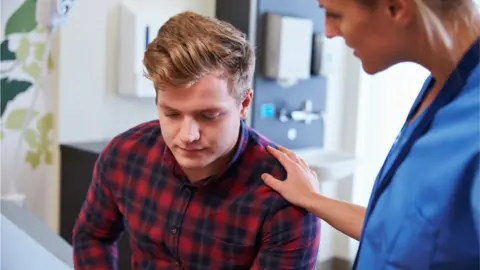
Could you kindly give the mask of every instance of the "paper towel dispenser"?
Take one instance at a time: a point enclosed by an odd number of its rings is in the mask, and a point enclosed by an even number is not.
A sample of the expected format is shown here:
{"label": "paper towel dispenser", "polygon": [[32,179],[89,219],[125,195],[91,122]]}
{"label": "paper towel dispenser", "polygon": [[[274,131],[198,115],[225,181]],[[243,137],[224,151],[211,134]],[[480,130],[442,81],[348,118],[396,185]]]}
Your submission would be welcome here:
{"label": "paper towel dispenser", "polygon": [[313,26],[313,21],[309,19],[288,16],[272,13],[266,13],[265,30],[264,75],[268,78],[276,80],[279,85],[288,86],[295,84],[299,80],[310,78],[311,74]]}
{"label": "paper towel dispenser", "polygon": [[143,63],[144,53],[148,45],[156,36],[157,32],[163,24],[173,13],[166,9],[160,11],[152,7],[150,3],[145,4],[129,1],[123,1],[118,4],[119,10],[119,20],[117,50],[117,89],[118,93],[125,96],[145,98],[154,98],[156,94],[153,83],[144,76],[145,69]]}

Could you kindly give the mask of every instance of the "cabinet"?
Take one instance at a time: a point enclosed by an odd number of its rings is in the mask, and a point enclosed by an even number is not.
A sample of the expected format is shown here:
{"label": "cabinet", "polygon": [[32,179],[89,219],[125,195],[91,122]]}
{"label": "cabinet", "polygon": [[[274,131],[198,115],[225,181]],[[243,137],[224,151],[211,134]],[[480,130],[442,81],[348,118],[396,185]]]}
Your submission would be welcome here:
{"label": "cabinet", "polygon": [[[61,164],[61,168],[60,207],[60,236],[72,245],[72,233],[74,225],[86,196],[90,184],[94,166],[99,154],[108,142],[106,141],[95,142],[76,144],[65,144],[60,146]],[[125,232],[118,242],[118,270],[131,270],[131,255],[128,232]]]}

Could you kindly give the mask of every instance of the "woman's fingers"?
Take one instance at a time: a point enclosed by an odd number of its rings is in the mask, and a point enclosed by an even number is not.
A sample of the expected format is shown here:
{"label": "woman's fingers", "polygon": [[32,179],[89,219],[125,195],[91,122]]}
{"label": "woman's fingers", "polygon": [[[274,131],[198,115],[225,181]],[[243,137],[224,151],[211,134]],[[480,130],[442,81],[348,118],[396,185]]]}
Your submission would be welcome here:
{"label": "woman's fingers", "polygon": [[297,160],[297,157],[293,152],[286,148],[282,146],[278,146],[278,149],[282,152],[286,154],[289,158],[293,160]]}
{"label": "woman's fingers", "polygon": [[270,187],[280,193],[282,189],[283,182],[275,178],[271,175],[267,173],[265,173],[261,175],[262,180]]}
{"label": "woman's fingers", "polygon": [[261,177],[265,184],[276,191],[288,201],[296,205],[304,207],[309,203],[304,199],[311,196],[308,195],[318,191],[318,189],[314,183],[318,184],[314,171],[308,166],[306,162],[297,156],[291,151],[283,147],[279,147],[279,150],[269,146],[267,147],[267,151],[280,162],[287,172],[287,176],[285,180],[280,180],[267,173],[262,174]]}
{"label": "woman's fingers", "polygon": [[291,166],[294,165],[294,160],[290,159],[286,153],[276,149],[270,146],[267,146],[267,151],[275,157],[282,165],[286,170],[287,170],[293,167]]}
{"label": "woman's fingers", "polygon": [[290,150],[282,146],[278,146],[279,150],[284,153],[291,159],[295,161],[305,169],[309,169],[309,167],[307,163],[301,158],[293,152]]}

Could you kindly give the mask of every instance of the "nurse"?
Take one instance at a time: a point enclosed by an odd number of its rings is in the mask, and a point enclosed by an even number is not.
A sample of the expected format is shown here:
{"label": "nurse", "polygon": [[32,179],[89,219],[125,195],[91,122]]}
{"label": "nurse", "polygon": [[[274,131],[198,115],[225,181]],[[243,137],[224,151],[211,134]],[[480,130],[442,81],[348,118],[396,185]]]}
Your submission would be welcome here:
{"label": "nurse", "polygon": [[418,63],[430,71],[431,75],[426,80],[406,119],[398,140],[392,147],[376,179],[367,208],[332,199],[316,193],[311,183],[316,181],[316,176],[304,162],[289,150],[282,148],[269,150],[282,164],[288,173],[286,179],[281,181],[267,174],[262,175],[263,181],[289,201],[313,213],[340,231],[360,241],[359,248],[353,268],[365,270],[386,269],[400,269],[471,270],[480,269],[480,174],[479,170],[480,140],[480,19],[478,8],[472,0],[318,0],[326,13],[326,30],[328,38],[341,36],[353,50],[367,73],[375,74],[395,64],[407,61]]}

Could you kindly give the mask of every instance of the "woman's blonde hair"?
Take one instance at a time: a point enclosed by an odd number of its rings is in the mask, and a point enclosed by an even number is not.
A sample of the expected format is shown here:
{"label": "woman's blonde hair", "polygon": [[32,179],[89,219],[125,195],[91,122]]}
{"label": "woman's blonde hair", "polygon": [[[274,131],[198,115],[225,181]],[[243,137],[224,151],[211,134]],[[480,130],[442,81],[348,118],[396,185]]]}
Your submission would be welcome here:
{"label": "woman's blonde hair", "polygon": [[[477,35],[480,26],[474,22],[477,18],[478,14],[476,4],[471,0],[414,0],[419,16],[420,22],[425,27],[425,31],[429,42],[432,47],[437,48],[440,46],[444,49],[451,51],[453,46],[453,40],[455,37],[446,29],[452,28],[453,32],[457,32],[458,28],[462,25],[467,26],[470,30],[470,34],[473,36]],[[355,0],[368,8],[374,8],[376,5],[378,0]]]}
{"label": "woman's blonde hair", "polygon": [[470,34],[475,35],[478,33],[478,25],[476,30],[474,22],[476,13],[475,4],[472,0],[415,0],[419,14],[423,24],[425,27],[429,42],[433,45],[439,42],[441,46],[449,50],[453,50],[453,42],[454,36],[448,32],[445,24],[446,20],[450,24],[451,30],[456,33],[461,25],[468,26],[470,30]]}

